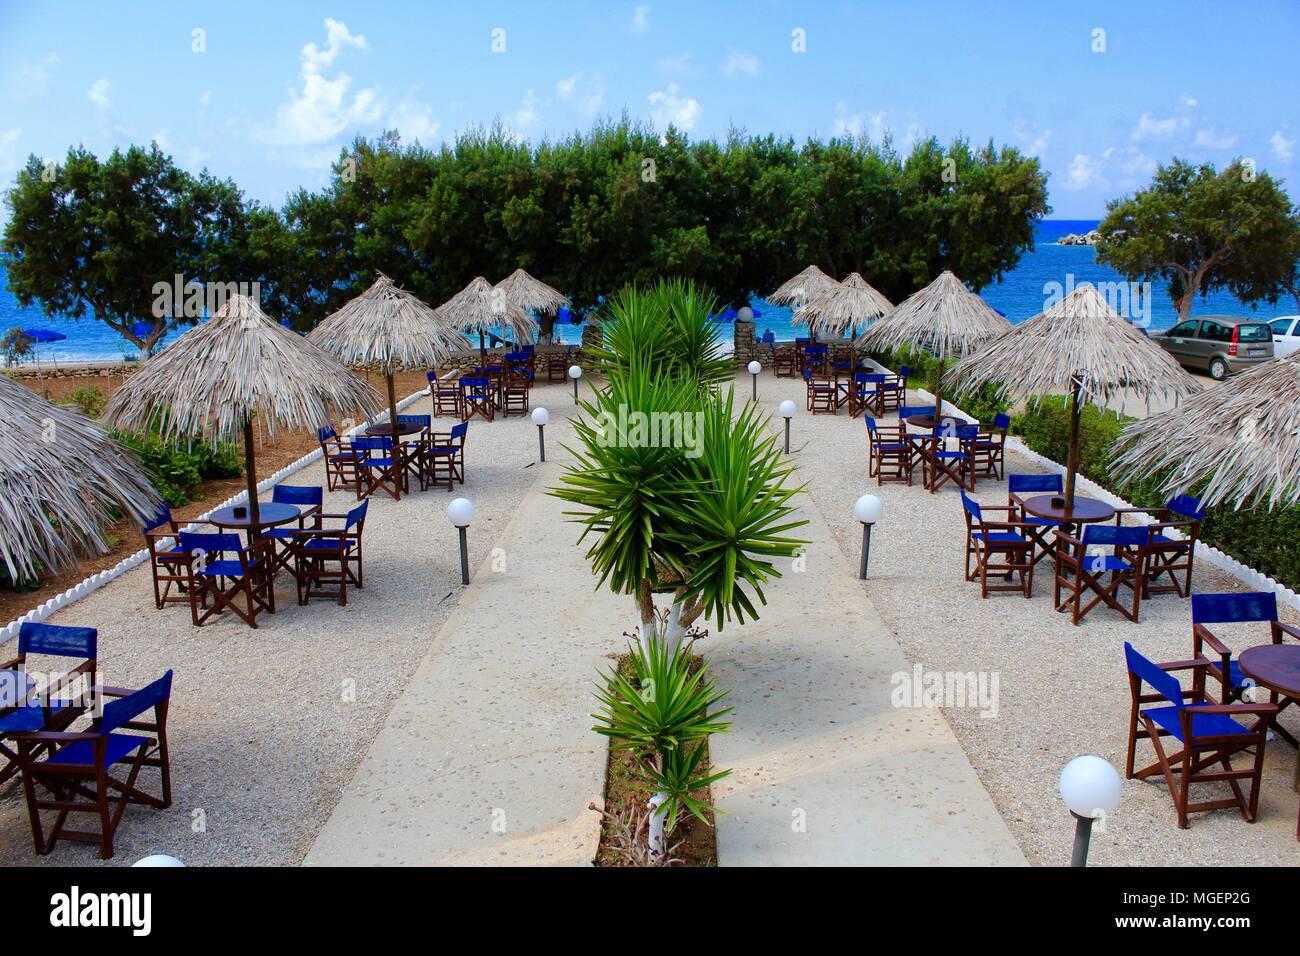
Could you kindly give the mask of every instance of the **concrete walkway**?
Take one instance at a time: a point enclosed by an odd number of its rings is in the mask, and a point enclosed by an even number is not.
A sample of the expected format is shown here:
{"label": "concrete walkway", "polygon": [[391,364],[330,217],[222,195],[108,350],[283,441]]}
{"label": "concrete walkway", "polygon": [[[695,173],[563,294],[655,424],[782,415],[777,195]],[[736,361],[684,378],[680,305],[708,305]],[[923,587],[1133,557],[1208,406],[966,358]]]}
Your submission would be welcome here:
{"label": "concrete walkway", "polygon": [[[601,819],[587,805],[602,802],[607,752],[605,739],[592,732],[593,680],[614,662],[606,655],[620,650],[633,613],[629,599],[593,590],[595,580],[575,541],[579,528],[563,519],[565,503],[545,493],[560,473],[554,461],[544,464],[521,506],[496,543],[498,549],[480,566],[381,730],[305,860],[305,865],[587,865],[595,858]],[[558,456],[560,433],[547,442]]]}
{"label": "concrete walkway", "polygon": [[811,542],[797,571],[788,559],[779,564],[784,576],[766,589],[768,604],[758,622],[727,630],[696,645],[709,657],[720,687],[730,689],[733,731],[710,738],[713,765],[734,771],[715,788],[719,864],[741,866],[876,865],[1026,865],[1023,856],[939,709],[892,706],[893,675],[912,675],[912,666],[877,613],[815,504],[805,494],[799,514],[810,522],[796,534]]}

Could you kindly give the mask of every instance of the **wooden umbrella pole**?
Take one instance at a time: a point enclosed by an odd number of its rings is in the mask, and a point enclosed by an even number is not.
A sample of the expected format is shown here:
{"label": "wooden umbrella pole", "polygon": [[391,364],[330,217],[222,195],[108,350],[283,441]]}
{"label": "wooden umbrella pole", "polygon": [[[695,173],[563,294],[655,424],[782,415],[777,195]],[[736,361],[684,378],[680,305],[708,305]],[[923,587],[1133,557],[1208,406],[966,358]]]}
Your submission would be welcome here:
{"label": "wooden umbrella pole", "polygon": [[386,373],[387,394],[390,417],[389,421],[390,427],[395,428],[397,424],[397,411],[395,393],[394,373],[391,370]]}
{"label": "wooden umbrella pole", "polygon": [[387,393],[389,409],[389,423],[392,445],[390,453],[398,479],[394,482],[397,486],[394,495],[395,500],[400,500],[401,490],[401,476],[405,474],[405,463],[401,460],[402,450],[400,438],[397,432],[398,421],[395,395],[394,374],[390,369],[386,374]]}
{"label": "wooden umbrella pole", "polygon": [[480,326],[479,333],[480,343],[481,365],[485,375],[487,370],[486,350],[484,332]]}
{"label": "wooden umbrella pole", "polygon": [[1064,492],[1066,514],[1070,512],[1073,506],[1076,479],[1079,463],[1079,431],[1081,407],[1080,402],[1080,380],[1073,376],[1072,382],[1067,470]]}
{"label": "wooden umbrella pole", "polygon": [[260,529],[258,525],[260,518],[257,490],[257,483],[255,467],[255,444],[252,415],[246,414],[244,420],[245,469],[250,523],[250,538],[255,541],[260,535]]}

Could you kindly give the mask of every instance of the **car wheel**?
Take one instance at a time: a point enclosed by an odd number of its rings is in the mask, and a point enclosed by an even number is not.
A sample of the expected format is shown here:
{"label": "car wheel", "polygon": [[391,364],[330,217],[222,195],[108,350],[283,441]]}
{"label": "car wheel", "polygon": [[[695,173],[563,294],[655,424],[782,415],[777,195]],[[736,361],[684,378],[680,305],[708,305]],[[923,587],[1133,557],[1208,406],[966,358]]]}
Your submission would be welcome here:
{"label": "car wheel", "polygon": [[1223,381],[1228,377],[1229,371],[1229,367],[1225,360],[1219,357],[1215,357],[1209,364],[1208,370],[1211,377],[1217,381]]}

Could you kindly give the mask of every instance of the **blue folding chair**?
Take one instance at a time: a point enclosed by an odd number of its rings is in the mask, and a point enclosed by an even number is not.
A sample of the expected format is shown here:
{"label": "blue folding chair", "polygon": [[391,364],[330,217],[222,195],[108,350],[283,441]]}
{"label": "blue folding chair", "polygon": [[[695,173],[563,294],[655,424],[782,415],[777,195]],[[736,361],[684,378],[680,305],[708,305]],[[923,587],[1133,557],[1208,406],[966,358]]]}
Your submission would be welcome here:
{"label": "blue folding chair", "polygon": [[[1007,506],[983,506],[969,497],[964,489],[960,491],[966,521],[966,562],[965,577],[968,582],[979,578],[981,585],[981,597],[986,599],[992,591],[1020,591],[1027,599],[1032,595],[1033,551],[1032,541],[1023,533],[1023,523],[1010,519],[1011,508]],[[1007,512],[1009,520],[992,522],[985,520],[984,511]],[[989,584],[989,575],[1005,580],[1005,584]],[[1011,581],[1018,574],[1019,584]]]}
{"label": "blue folding chair", "polygon": [[883,413],[887,413],[891,409],[899,409],[902,418],[901,407],[906,404],[906,393],[908,380],[910,376],[910,368],[904,365],[899,367],[898,371],[892,376],[888,376],[882,386],[882,405]]}
{"label": "blue folding chair", "polygon": [[[1056,530],[1056,547],[1055,603],[1057,611],[1070,610],[1073,625],[1077,625],[1099,603],[1104,603],[1135,623],[1139,621],[1142,577],[1145,565],[1146,528],[1088,524],[1080,537],[1075,537],[1060,529]],[[1119,603],[1120,587],[1130,587],[1132,596],[1129,606]],[[1089,593],[1093,599],[1085,605],[1084,599]]]}
{"label": "blue folding chair", "polygon": [[887,377],[882,373],[874,373],[854,372],[849,394],[849,414],[854,417],[870,411],[879,416],[884,416],[881,387]]}
{"label": "blue folding chair", "polygon": [[[1125,643],[1131,698],[1126,773],[1128,779],[1144,779],[1159,772],[1164,777],[1176,809],[1179,828],[1188,828],[1188,813],[1237,807],[1248,822],[1255,821],[1268,722],[1278,711],[1272,704],[1218,704],[1206,699],[1204,675],[1209,662],[1204,659],[1155,664]],[[1227,782],[1232,790],[1232,798],[1191,803],[1189,797],[1191,786]],[[1135,753],[1138,740],[1150,740],[1157,762],[1135,771]],[[1230,758],[1254,748],[1251,769],[1233,770]],[[1174,673],[1191,670],[1194,687],[1186,691]],[[1161,739],[1173,737],[1183,749],[1167,755]],[[1250,796],[1243,795],[1240,782],[1250,780]],[[1254,718],[1250,728],[1233,718]],[[1144,684],[1154,692],[1143,693]]]}
{"label": "blue folding chair", "polygon": [[326,469],[327,485],[328,490],[333,491],[338,487],[352,487],[356,482],[356,464],[357,454],[349,444],[339,437],[333,426],[326,426],[317,429],[317,435]]}
{"label": "blue folding chair", "polygon": [[[257,628],[256,617],[262,611],[275,612],[273,568],[275,560],[275,548],[271,539],[263,536],[245,547],[237,533],[196,533],[180,531],[180,545],[189,557],[189,584],[193,625],[200,626],[213,616],[230,610],[251,627]],[[245,600],[243,609],[235,601],[242,595]]]}
{"label": "blue folding chair", "polygon": [[[0,760],[0,784],[10,779],[18,770],[17,753],[3,742],[5,738],[17,733],[41,730],[62,731],[88,708],[98,682],[97,661],[97,629],[27,622],[20,626],[16,656],[0,665]],[[28,655],[68,658],[79,662],[65,670],[47,674],[44,683],[28,672]]]}
{"label": "blue folding chair", "polygon": [[[1144,586],[1144,599],[1155,593],[1177,593],[1180,598],[1190,596],[1196,543],[1206,510],[1198,499],[1186,494],[1172,497],[1163,508],[1122,508],[1116,510],[1116,523],[1121,523],[1124,514],[1145,513],[1154,518],[1156,522],[1146,525],[1149,535],[1147,549],[1149,558]],[[1164,532],[1176,530],[1182,534],[1182,538],[1174,538]],[[1155,584],[1165,574],[1170,578],[1170,584]]]}
{"label": "blue folding chair", "polygon": [[[1272,592],[1240,592],[1242,593],[1198,594],[1191,597],[1193,643],[1194,656],[1209,658],[1212,662],[1207,670],[1220,683],[1222,703],[1228,703],[1239,698],[1251,683],[1244,675],[1231,649],[1211,631],[1209,625],[1249,623],[1268,624],[1270,643],[1281,644],[1287,636],[1300,641],[1300,629],[1279,621],[1276,595]],[[1272,693],[1270,699],[1283,711],[1293,700]],[[1274,729],[1293,746],[1297,746],[1297,739],[1280,725]]]}
{"label": "blue folding chair", "polygon": [[354,439],[352,447],[358,453],[356,494],[358,501],[368,497],[378,489],[383,491],[396,500],[400,500],[402,485],[402,476],[394,450],[394,442],[392,436],[364,436]]}
{"label": "blue folding chair", "polygon": [[403,492],[409,491],[412,477],[419,482],[422,456],[431,442],[433,416],[425,414],[403,414],[396,417],[400,425],[414,425],[419,427],[420,431],[412,436],[403,437],[400,444],[403,472],[402,477]]}
{"label": "blue folding chair", "polygon": [[458,381],[450,379],[442,380],[436,371],[428,371],[427,376],[431,398],[434,408],[434,415],[438,417],[451,416],[458,418],[462,417],[461,400],[461,389]]}
{"label": "blue folding chair", "polygon": [[[145,688],[131,692],[116,688],[104,688],[104,695],[115,698],[103,705],[103,713],[86,732],[38,731],[17,736],[24,787],[37,854],[48,854],[60,838],[100,844],[100,858],[112,858],[114,836],[127,806],[135,803],[161,809],[171,806],[170,760],[165,727],[173,675],[171,670]],[[65,824],[72,813],[92,814],[99,818],[99,832],[69,830]],[[160,772],[160,795],[156,796],[137,787],[139,775],[146,766]],[[42,812],[57,812],[54,824],[47,833],[41,816]],[[152,721],[144,716],[148,710],[154,711]],[[118,776],[120,766],[126,776]]]}
{"label": "blue folding chair", "polygon": [[1001,479],[1004,470],[1006,436],[1011,424],[1011,418],[1006,413],[996,413],[990,430],[980,432],[973,446],[976,471]]}
{"label": "blue folding chair", "polygon": [[[912,446],[907,442],[902,425],[882,427],[869,415],[863,415],[869,435],[869,477],[876,477],[878,486],[882,485],[884,480],[906,480],[910,487],[912,483]],[[886,475],[884,471],[885,467],[890,467],[890,474]]]}
{"label": "blue folding chair", "polygon": [[296,528],[283,526],[266,530],[265,537],[275,542],[277,551],[273,574],[282,567],[291,570],[297,531],[306,529],[308,520],[313,521],[313,527],[319,527],[319,517],[323,507],[323,489],[318,486],[292,486],[280,484],[273,487],[272,503],[293,505],[301,508]]}
{"label": "blue folding chair", "polygon": [[[154,515],[142,528],[150,558],[155,604],[160,610],[167,603],[188,603],[188,596],[185,592],[187,555],[174,543],[179,529],[167,503],[160,502]],[[169,540],[173,541],[170,547],[164,549],[163,544]],[[173,586],[177,589],[177,594],[171,594]]]}
{"label": "blue folding chair", "polygon": [[421,475],[421,486],[423,491],[432,485],[445,483],[447,492],[453,491],[453,482],[465,483],[464,449],[467,437],[468,421],[456,424],[448,433],[434,433],[431,437],[431,443],[424,453]]}
{"label": "blue folding chair", "polygon": [[1063,495],[1063,477],[1059,474],[1012,474],[1008,475],[1008,503],[1013,509],[1014,520],[1023,521],[1029,526],[1026,530],[1035,543],[1035,563],[1055,553],[1055,529],[1068,527],[1061,522],[1032,515],[1024,510],[1023,504],[1026,497],[1045,494]]}
{"label": "blue folding chair", "polygon": [[461,376],[461,408],[466,421],[477,415],[488,421],[494,421],[498,400],[499,379],[495,384],[488,375]]}
{"label": "blue folding chair", "polygon": [[305,606],[312,597],[326,597],[336,600],[342,607],[347,605],[347,588],[349,583],[360,589],[364,589],[363,556],[363,532],[369,501],[367,500],[345,514],[324,514],[321,518],[343,522],[341,527],[330,528],[322,526],[298,533],[300,542],[295,550],[294,575],[297,583],[298,603]]}
{"label": "blue folding chair", "polygon": [[[978,424],[960,424],[952,425],[945,423],[935,427],[929,455],[923,458],[923,484],[933,493],[950,480],[964,490],[975,491],[975,473],[972,446],[978,436]],[[953,449],[946,448],[946,441],[949,437],[957,440],[957,447]]]}

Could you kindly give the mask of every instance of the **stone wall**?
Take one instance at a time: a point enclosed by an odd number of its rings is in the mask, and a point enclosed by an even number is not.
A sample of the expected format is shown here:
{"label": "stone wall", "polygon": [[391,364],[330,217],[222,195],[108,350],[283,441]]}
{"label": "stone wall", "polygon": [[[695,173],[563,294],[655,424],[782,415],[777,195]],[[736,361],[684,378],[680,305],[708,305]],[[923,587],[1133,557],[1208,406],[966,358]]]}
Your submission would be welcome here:
{"label": "stone wall", "polygon": [[82,364],[76,363],[56,366],[52,365],[17,365],[2,369],[4,373],[16,380],[25,381],[59,378],[108,378],[114,376],[131,375],[141,367],[140,363],[132,362],[128,363],[120,362],[98,364],[90,363]]}
{"label": "stone wall", "polygon": [[755,322],[736,319],[734,323],[734,358],[737,365],[746,365],[753,359],[758,357],[755,342]]}

